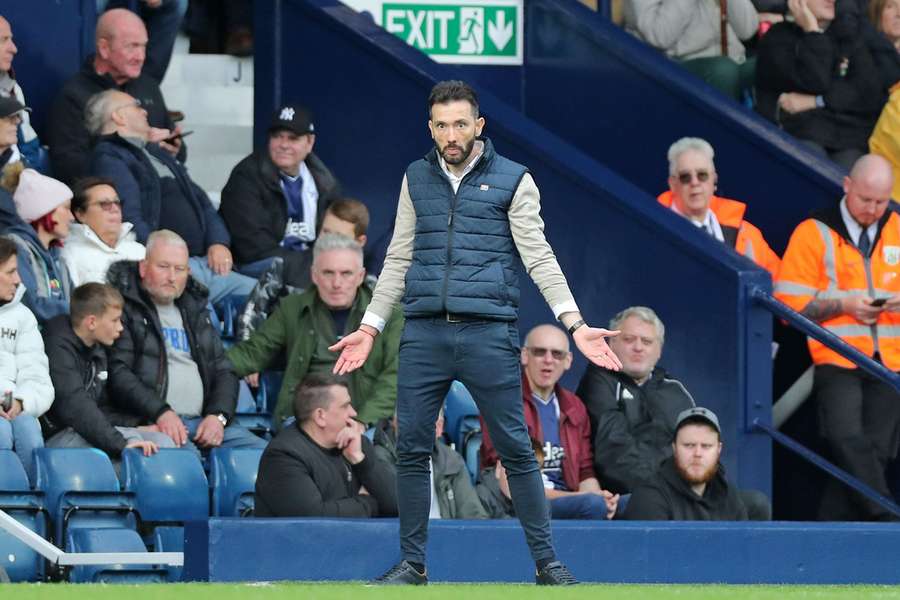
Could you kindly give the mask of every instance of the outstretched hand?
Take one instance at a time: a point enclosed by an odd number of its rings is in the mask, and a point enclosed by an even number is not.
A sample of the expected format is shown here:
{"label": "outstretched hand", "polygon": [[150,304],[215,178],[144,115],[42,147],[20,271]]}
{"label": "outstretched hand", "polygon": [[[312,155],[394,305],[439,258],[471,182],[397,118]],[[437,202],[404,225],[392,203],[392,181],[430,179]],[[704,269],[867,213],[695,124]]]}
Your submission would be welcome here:
{"label": "outstretched hand", "polygon": [[374,345],[374,336],[361,330],[357,330],[343,338],[328,348],[332,352],[341,352],[333,369],[333,373],[339,375],[343,375],[351,372],[361,367],[365,362]]}
{"label": "outstretched hand", "polygon": [[622,363],[608,345],[605,338],[618,336],[621,331],[611,331],[600,328],[595,328],[584,325],[575,330],[573,336],[576,346],[588,360],[601,367],[618,372],[622,368]]}

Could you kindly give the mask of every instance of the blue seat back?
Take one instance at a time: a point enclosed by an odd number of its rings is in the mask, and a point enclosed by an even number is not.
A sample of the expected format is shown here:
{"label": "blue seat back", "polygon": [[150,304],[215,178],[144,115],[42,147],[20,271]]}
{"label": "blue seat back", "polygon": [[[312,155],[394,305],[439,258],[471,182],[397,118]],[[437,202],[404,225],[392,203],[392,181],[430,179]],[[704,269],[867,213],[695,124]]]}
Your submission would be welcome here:
{"label": "blue seat back", "polygon": [[[102,529],[80,528],[67,531],[65,551],[69,552],[86,553],[132,552],[148,552],[137,531],[125,528],[106,528]],[[79,583],[161,583],[166,581],[166,569],[155,568],[151,565],[132,565],[108,564],[79,566],[72,569],[68,580]]]}
{"label": "blue seat back", "polygon": [[457,449],[461,452],[464,424],[466,430],[473,428],[478,422],[479,411],[473,398],[464,385],[458,381],[453,381],[445,399],[444,418],[444,430]]}
{"label": "blue seat back", "polygon": [[204,520],[209,516],[208,481],[198,455],[191,450],[167,448],[147,457],[137,449],[126,449],[122,454],[122,475],[125,490],[135,493],[137,509],[143,521],[160,522],[184,522],[188,520]]}
{"label": "blue seat back", "polygon": [[464,438],[463,445],[460,451],[463,457],[473,485],[477,483],[478,478],[480,474],[480,451],[482,443],[482,434],[480,430],[474,430]]}
{"label": "blue seat back", "polygon": [[[178,526],[161,526],[155,528],[153,536],[153,549],[157,552],[184,552],[184,527]],[[176,582],[181,581],[183,568],[170,565],[167,569],[167,578],[169,582]]]}
{"label": "blue seat back", "polygon": [[253,511],[255,486],[260,459],[263,451],[258,449],[235,449],[215,448],[210,455],[210,475],[212,482],[212,516],[243,516]]}
{"label": "blue seat back", "polygon": [[[43,503],[43,494],[38,491],[31,491],[25,471],[17,455],[12,450],[0,450],[0,508],[21,524],[44,538],[47,532],[47,521]],[[28,546],[7,532],[0,530],[0,564],[13,582],[38,581],[44,577],[44,559]]]}
{"label": "blue seat back", "polygon": [[109,527],[136,527],[133,494],[121,491],[118,479],[107,454],[95,448],[80,449],[40,448],[35,451],[36,477],[36,489],[44,492],[44,501],[54,525],[54,538],[59,544],[64,542],[66,528],[88,527],[92,528]]}

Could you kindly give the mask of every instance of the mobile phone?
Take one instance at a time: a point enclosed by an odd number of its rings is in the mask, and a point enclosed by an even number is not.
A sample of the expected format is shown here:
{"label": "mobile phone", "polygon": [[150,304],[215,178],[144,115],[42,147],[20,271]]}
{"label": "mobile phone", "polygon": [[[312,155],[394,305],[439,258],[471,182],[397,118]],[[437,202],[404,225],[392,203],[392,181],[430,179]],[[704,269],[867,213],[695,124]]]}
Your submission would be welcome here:
{"label": "mobile phone", "polygon": [[177,139],[186,137],[194,133],[194,130],[188,131],[173,135],[161,141],[168,143],[173,143]]}
{"label": "mobile phone", "polygon": [[13,393],[10,389],[2,394],[2,400],[0,400],[0,408],[5,412],[10,410],[12,406],[13,398]]}
{"label": "mobile phone", "polygon": [[877,298],[871,302],[870,306],[875,307],[880,307],[884,305],[887,299],[888,298]]}

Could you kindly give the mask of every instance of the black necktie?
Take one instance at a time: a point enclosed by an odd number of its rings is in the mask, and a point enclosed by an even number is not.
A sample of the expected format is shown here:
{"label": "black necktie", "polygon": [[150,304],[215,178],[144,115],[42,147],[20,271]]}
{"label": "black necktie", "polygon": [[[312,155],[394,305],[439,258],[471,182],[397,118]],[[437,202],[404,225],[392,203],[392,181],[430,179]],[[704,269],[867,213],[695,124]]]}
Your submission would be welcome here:
{"label": "black necktie", "polygon": [[868,257],[871,245],[869,237],[866,230],[864,228],[858,240],[858,247],[863,257]]}

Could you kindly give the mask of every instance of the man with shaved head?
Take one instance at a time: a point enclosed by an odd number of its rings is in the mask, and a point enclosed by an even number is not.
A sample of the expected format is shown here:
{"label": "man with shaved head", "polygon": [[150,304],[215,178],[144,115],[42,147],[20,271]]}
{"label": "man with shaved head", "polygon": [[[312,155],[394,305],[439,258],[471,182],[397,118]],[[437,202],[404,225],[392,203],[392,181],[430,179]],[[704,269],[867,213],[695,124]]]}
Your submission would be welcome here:
{"label": "man with shaved head", "polygon": [[[890,164],[880,156],[866,155],[859,159],[843,182],[844,197],[798,225],[792,234],[775,287],[776,297],[892,371],[900,371],[900,217],[888,208],[893,182]],[[815,367],[814,391],[819,405],[820,431],[830,445],[834,462],[885,496],[891,497],[884,471],[897,454],[900,437],[900,396],[893,388],[819,342],[809,338],[808,345]],[[891,517],[883,508],[832,479],[823,497],[819,518],[830,520],[886,520]]]}
{"label": "man with shaved head", "polygon": [[84,108],[89,98],[104,90],[117,89],[135,98],[146,112],[149,123],[154,128],[152,141],[183,161],[185,157],[185,150],[179,137],[171,138],[180,132],[171,119],[157,81],[143,73],[148,38],[146,29],[140,17],[125,9],[113,9],[104,13],[98,21],[96,29],[96,53],[88,57],[79,72],[66,82],[52,106],[47,127],[51,164],[56,177],[71,184],[76,179],[88,174],[92,139],[84,123]]}
{"label": "man with shaved head", "polygon": [[[594,472],[590,422],[587,411],[580,398],[558,384],[563,373],[571,367],[572,359],[568,338],[564,331],[555,325],[545,324],[536,327],[530,331],[521,350],[523,406],[529,437],[540,446],[543,460],[541,468],[545,491],[554,519],[610,519],[616,512],[618,496],[602,488]],[[496,475],[493,469],[499,458],[483,421],[482,467],[492,468],[481,477],[487,482]]]}

